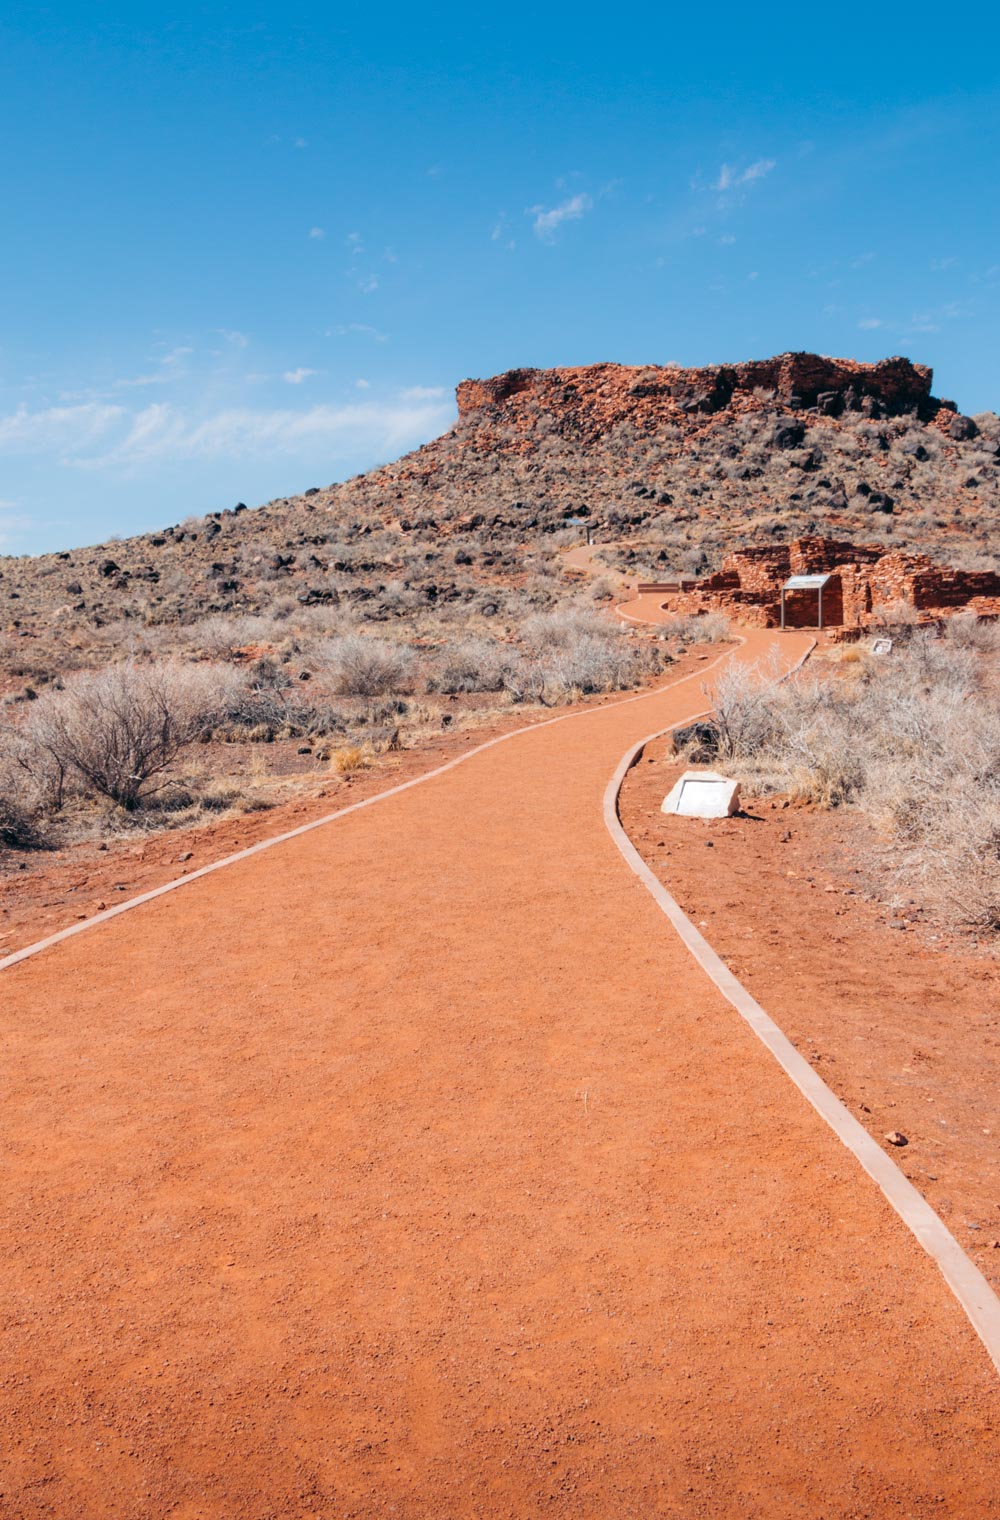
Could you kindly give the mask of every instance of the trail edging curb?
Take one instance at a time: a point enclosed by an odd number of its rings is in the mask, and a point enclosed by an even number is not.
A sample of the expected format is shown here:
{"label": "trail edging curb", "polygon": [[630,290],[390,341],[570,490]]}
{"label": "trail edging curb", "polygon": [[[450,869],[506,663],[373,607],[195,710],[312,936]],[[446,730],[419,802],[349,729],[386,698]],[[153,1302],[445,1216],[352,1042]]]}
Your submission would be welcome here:
{"label": "trail edging curb", "polygon": [[672,724],[633,745],[624,756],[606,790],[604,800],[604,821],[623,859],[651,894],[691,955],[777,1061],[792,1082],[877,1185],[893,1209],[935,1263],[986,1350],[996,1370],[1000,1374],[1000,1299],[930,1204],[852,1114],[723,961],[643,859],[627,835],[619,817],[619,798],[626,775],[649,743],[683,725]]}

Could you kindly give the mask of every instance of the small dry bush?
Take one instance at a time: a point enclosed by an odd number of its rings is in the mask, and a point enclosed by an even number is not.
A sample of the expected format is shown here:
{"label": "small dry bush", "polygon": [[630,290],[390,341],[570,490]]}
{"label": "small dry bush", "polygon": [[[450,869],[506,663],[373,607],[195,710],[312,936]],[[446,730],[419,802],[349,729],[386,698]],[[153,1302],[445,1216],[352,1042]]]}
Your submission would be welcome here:
{"label": "small dry bush", "polygon": [[682,645],[723,643],[732,638],[732,629],[730,620],[723,612],[708,612],[700,615],[686,615],[673,620],[669,625],[669,632],[680,640]]}
{"label": "small dry bush", "polygon": [[459,693],[496,692],[504,689],[506,677],[518,661],[518,655],[511,647],[490,639],[476,638],[447,646],[439,651],[432,671],[428,679],[428,690],[450,694]]}
{"label": "small dry bush", "polygon": [[69,677],[62,688],[49,690],[27,708],[24,718],[7,740],[7,767],[21,773],[27,793],[44,798],[49,809],[59,811],[69,789],[102,798],[131,813],[165,785],[178,754],[214,723],[225,710],[240,679],[238,673],[224,666],[191,666],[168,662],[143,666],[129,661],[99,671]]}
{"label": "small dry bush", "polygon": [[626,689],[639,684],[644,678],[662,668],[667,656],[658,643],[638,642],[630,638],[617,624],[600,619],[591,613],[571,610],[530,617],[523,626],[523,639],[527,653],[527,663],[534,666],[550,699],[559,700],[575,692],[586,694]]}
{"label": "small dry bush", "polygon": [[412,690],[415,671],[414,654],[408,647],[375,637],[357,634],[349,634],[323,641],[316,645],[314,652],[315,663],[332,691],[338,695],[365,697],[370,698]]}
{"label": "small dry bush", "polygon": [[873,822],[880,841],[877,864],[887,889],[910,893],[942,918],[992,935],[1000,931],[1000,714],[997,671],[992,648],[982,654],[968,624],[957,619],[940,635],[922,630],[888,657],[848,667],[839,680],[805,672],[779,686],[768,671],[726,670],[716,685],[716,707],[721,751],[751,792],[790,791],[820,806],[857,805]]}

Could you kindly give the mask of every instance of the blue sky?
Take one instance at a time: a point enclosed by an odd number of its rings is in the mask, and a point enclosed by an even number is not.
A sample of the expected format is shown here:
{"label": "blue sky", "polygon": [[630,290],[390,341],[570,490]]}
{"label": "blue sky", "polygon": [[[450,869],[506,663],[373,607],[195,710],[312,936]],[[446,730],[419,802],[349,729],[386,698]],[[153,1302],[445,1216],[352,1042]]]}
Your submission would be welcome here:
{"label": "blue sky", "polygon": [[901,352],[935,366],[936,390],[969,411],[1000,407],[999,23],[991,6],[920,18],[912,4],[842,12],[828,8],[670,5],[410,8],[345,4],[89,4],[8,5],[0,22],[0,151],[4,155],[0,248],[0,551],[30,552],[99,540],[327,483],[394,457],[449,425],[456,381],[525,364],[724,362],[798,348],[870,359]]}

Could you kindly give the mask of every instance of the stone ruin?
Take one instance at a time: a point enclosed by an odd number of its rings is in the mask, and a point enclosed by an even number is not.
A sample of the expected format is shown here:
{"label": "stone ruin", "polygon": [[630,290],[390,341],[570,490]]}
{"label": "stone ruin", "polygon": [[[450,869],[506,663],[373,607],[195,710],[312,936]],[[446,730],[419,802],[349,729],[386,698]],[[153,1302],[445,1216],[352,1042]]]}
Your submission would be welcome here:
{"label": "stone ruin", "polygon": [[[932,623],[962,610],[992,621],[1000,616],[1000,575],[990,572],[956,570],[937,565],[926,555],[885,550],[883,546],[855,544],[821,537],[804,537],[785,545],[748,547],[726,556],[719,571],[694,584],[690,581],[641,585],[640,590],[664,590],[670,610],[680,614],[721,610],[741,623],[770,628],[781,625],[781,589],[790,576],[827,574],[830,578],[823,589],[823,626],[846,635],[901,622]],[[816,627],[817,599],[815,590],[786,591],[784,620],[789,627]]]}

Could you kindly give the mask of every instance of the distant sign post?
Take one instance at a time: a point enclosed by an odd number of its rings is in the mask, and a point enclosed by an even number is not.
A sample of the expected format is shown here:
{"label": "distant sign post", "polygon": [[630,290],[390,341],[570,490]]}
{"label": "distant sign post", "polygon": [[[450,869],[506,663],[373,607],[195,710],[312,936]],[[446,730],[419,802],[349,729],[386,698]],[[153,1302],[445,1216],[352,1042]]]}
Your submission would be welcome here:
{"label": "distant sign post", "polygon": [[588,546],[591,542],[591,535],[592,531],[591,524],[588,519],[580,517],[565,519],[565,526],[583,527],[586,532],[586,539]]}

